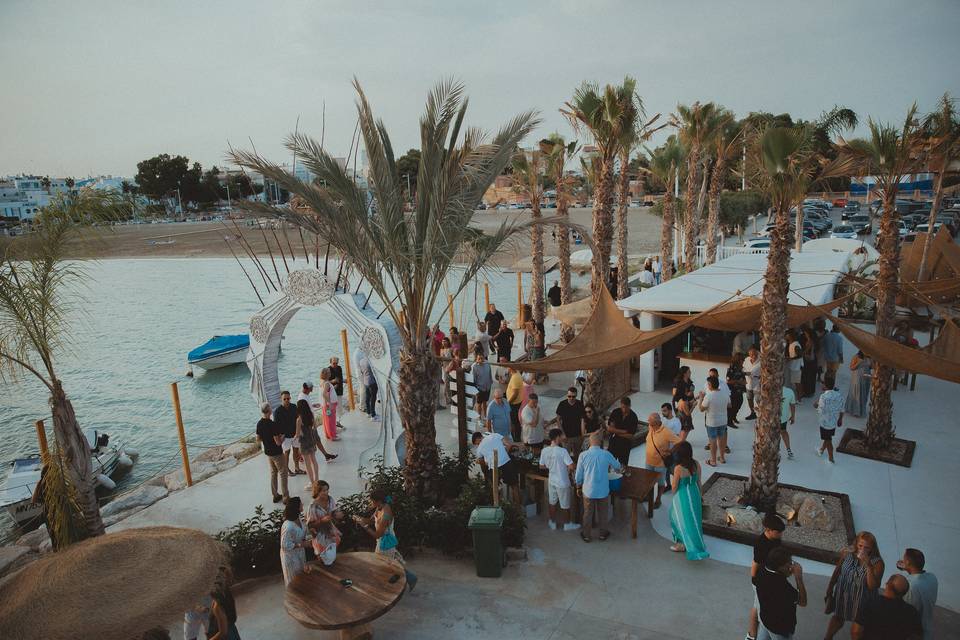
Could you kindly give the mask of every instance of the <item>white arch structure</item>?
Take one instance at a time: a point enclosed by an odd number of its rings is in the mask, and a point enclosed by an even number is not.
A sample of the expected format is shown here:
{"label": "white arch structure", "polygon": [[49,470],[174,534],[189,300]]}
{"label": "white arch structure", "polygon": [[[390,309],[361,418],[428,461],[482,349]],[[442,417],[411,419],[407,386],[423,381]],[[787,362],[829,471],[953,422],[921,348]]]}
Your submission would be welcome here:
{"label": "white arch structure", "polygon": [[251,373],[251,392],[258,404],[269,401],[275,407],[279,402],[280,388],[278,370],[278,361],[282,336],[287,325],[302,307],[324,307],[340,320],[352,343],[364,351],[376,378],[381,402],[381,430],[375,445],[361,453],[361,466],[377,455],[382,456],[386,465],[400,464],[399,450],[403,449],[403,431],[398,406],[398,372],[394,365],[398,361],[401,341],[399,332],[391,319],[379,320],[372,309],[363,307],[365,296],[337,290],[333,281],[317,269],[309,268],[291,271],[280,292],[273,295],[266,305],[251,317],[249,325],[250,345],[246,361]]}

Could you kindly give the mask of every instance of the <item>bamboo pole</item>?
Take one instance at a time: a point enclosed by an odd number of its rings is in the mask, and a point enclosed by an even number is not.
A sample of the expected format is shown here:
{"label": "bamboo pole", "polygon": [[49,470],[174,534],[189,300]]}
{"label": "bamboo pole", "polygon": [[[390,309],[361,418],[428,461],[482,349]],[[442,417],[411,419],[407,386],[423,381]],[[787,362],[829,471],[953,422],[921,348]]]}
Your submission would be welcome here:
{"label": "bamboo pole", "polygon": [[522,273],[517,270],[517,290],[518,312],[517,316],[519,325],[522,326],[524,322],[523,297],[522,278]]}
{"label": "bamboo pole", "polygon": [[489,311],[490,300],[489,287],[489,282],[484,282],[484,296],[485,306],[484,304],[485,313]]}
{"label": "bamboo pole", "polygon": [[455,318],[455,314],[453,304],[453,296],[450,294],[447,295],[448,300],[449,326],[452,327],[456,326]]}
{"label": "bamboo pole", "polygon": [[348,344],[347,330],[342,328],[341,333],[342,348],[344,353],[346,381],[348,390],[348,402],[350,411],[355,411],[355,403],[354,390],[352,376],[350,356]]}
{"label": "bamboo pole", "polygon": [[49,454],[48,444],[45,431],[44,422],[43,420],[37,420],[35,424],[40,452],[42,460],[46,460]]}
{"label": "bamboo pole", "polygon": [[188,454],[182,417],[177,382],[172,382],[171,387],[172,401],[173,403],[178,434],[187,486],[192,486],[193,483]]}

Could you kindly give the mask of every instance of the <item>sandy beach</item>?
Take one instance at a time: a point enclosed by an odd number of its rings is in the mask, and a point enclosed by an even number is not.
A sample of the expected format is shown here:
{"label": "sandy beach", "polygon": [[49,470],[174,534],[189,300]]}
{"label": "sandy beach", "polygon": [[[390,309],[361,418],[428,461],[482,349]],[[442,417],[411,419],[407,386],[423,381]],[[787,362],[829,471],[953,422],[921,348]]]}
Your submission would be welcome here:
{"label": "sandy beach", "polygon": [[[275,230],[261,230],[247,227],[240,219],[235,227],[233,221],[213,222],[193,222],[129,225],[118,225],[110,229],[101,229],[74,247],[71,258],[140,258],[231,257],[230,246],[242,257],[244,252],[237,238],[239,228],[244,239],[259,256],[267,255],[265,236],[276,253],[276,239],[280,240],[287,259],[291,248],[298,259],[303,259],[305,251],[312,254],[316,243],[304,235],[304,243],[297,229]],[[630,207],[628,217],[628,250],[631,255],[657,252],[659,245],[661,219],[644,207]],[[530,219],[530,210],[483,210],[475,213],[472,225],[486,232],[492,232],[506,220],[526,221]],[[518,260],[530,256],[530,239],[528,233],[514,239],[494,260],[498,266],[508,267]],[[592,215],[591,208],[571,208],[570,220],[590,231]],[[557,247],[548,228],[545,232],[544,256],[556,256]],[[556,214],[556,209],[544,209],[543,216],[548,217]],[[0,251],[10,242],[9,238],[0,238]],[[576,251],[583,246],[572,245],[571,250]],[[230,239],[229,247],[224,238]]]}

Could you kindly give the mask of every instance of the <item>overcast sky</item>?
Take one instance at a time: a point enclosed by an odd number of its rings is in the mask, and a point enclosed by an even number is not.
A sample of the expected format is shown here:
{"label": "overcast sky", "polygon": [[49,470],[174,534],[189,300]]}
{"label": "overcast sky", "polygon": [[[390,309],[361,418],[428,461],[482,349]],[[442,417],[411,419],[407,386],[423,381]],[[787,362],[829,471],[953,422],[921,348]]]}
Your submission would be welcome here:
{"label": "overcast sky", "polygon": [[945,90],[960,97],[960,1],[922,0],[915,2],[832,0],[759,1],[626,0],[374,2],[306,0],[152,1],[0,0],[0,175],[23,172],[54,175],[135,174],[137,162],[162,152],[185,155],[205,165],[221,164],[228,144],[249,148],[251,138],[258,151],[277,161],[290,161],[282,142],[300,116],[300,129],[320,137],[322,103],[326,101],[326,147],[335,155],[345,155],[356,123],[351,77],[358,77],[388,129],[398,153],[418,145],[417,122],[427,90],[441,77],[454,76],[465,82],[470,100],[467,122],[490,130],[526,108],[539,110],[544,121],[536,137],[555,131],[572,134],[558,109],[581,81],[615,82],[627,74],[636,76],[648,113],[670,113],[678,102],[715,101],[742,115],[755,109],[810,118],[836,103],[881,120],[899,121],[914,99],[926,111]]}

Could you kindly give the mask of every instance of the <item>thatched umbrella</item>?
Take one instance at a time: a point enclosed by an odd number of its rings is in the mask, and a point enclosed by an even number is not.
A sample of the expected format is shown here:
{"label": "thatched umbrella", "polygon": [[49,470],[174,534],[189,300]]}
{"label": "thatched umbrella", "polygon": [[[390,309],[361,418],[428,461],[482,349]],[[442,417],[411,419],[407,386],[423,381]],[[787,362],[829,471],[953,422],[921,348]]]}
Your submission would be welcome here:
{"label": "thatched umbrella", "polygon": [[197,604],[202,597],[210,593],[221,569],[227,564],[228,552],[224,546],[203,532],[173,527],[153,527],[126,530],[89,539],[34,562],[0,583],[0,635],[28,640],[34,638],[48,640],[91,638],[102,640],[130,640],[155,627],[163,626]]}

